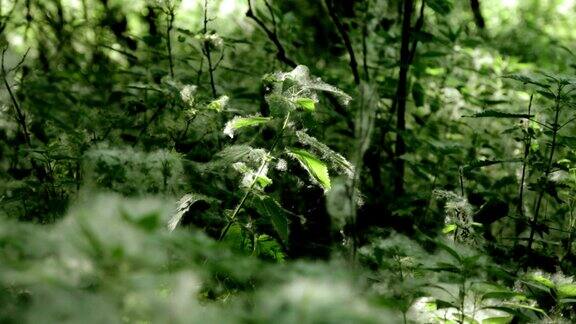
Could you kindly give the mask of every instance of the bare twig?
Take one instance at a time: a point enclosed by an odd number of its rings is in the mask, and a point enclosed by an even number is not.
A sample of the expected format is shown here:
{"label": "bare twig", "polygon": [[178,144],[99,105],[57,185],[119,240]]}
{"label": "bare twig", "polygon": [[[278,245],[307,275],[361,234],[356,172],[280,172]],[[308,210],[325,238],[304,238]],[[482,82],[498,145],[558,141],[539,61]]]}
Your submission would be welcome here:
{"label": "bare twig", "polygon": [[370,79],[370,75],[368,69],[368,50],[367,46],[368,30],[368,24],[367,20],[368,20],[366,16],[369,10],[369,6],[370,2],[369,1],[365,1],[365,11],[364,13],[365,15],[362,27],[362,56],[363,62],[364,76],[367,81],[371,80]]}
{"label": "bare twig", "polygon": [[360,76],[358,68],[358,64],[356,58],[352,44],[347,28],[341,20],[336,11],[334,3],[334,0],[323,0],[326,6],[329,14],[345,46],[348,53],[350,59],[349,64],[354,78],[354,82],[358,85],[360,84]]}
{"label": "bare twig", "polygon": [[574,116],[567,121],[561,125],[559,126],[559,130],[563,128],[575,120],[576,120],[576,116]]}
{"label": "bare twig", "polygon": [[274,30],[270,30],[262,20],[255,15],[252,7],[251,0],[248,0],[248,11],[246,12],[246,16],[254,21],[266,34],[268,38],[272,41],[275,46],[277,50],[277,58],[283,63],[293,68],[298,65],[291,59],[287,57],[286,51],[284,47],[280,41],[277,32]]}
{"label": "bare twig", "polygon": [[[207,59],[208,65],[208,70],[210,78],[210,83],[212,92],[212,96],[215,98],[217,97],[217,93],[215,85],[214,74],[216,67],[213,66],[211,52],[211,45],[206,37],[208,32],[208,23],[210,20],[208,17],[208,0],[204,0],[204,8],[203,31],[204,37],[203,52]],[[223,50],[221,56],[223,59]]]}
{"label": "bare twig", "polygon": [[[552,140],[550,148],[550,151],[545,171],[543,175],[543,181],[547,182],[550,174],[551,174],[553,161],[554,156],[557,144],[557,137],[559,129],[559,120],[561,108],[561,101],[563,86],[559,84],[558,91],[556,97],[555,114],[552,133]],[[527,248],[529,252],[531,251],[538,219],[542,201],[545,193],[545,189],[540,187],[538,196],[536,202],[532,224],[530,231]]]}
{"label": "bare twig", "polygon": [[541,126],[550,130],[553,130],[553,126],[551,126],[545,123],[540,122],[532,118],[529,118],[528,120],[537,124]]}
{"label": "bare twig", "polygon": [[[425,11],[425,1],[422,1],[422,4],[421,4],[419,16],[414,28],[413,33],[418,33],[422,30],[424,25]],[[410,51],[410,61],[409,59],[410,64],[412,64],[414,59],[418,43],[418,37],[414,37],[412,41],[412,43]]]}
{"label": "bare twig", "polygon": [[[522,220],[524,220],[524,190],[526,174],[527,164],[527,160],[530,152],[531,140],[532,138],[528,131],[526,132],[525,139],[524,158],[522,168],[521,179],[520,183],[519,194],[518,211]],[[531,110],[534,94],[531,94],[528,109],[528,115],[531,115]]]}
{"label": "bare twig", "polygon": [[174,77],[174,63],[173,61],[172,50],[171,33],[172,31],[175,18],[175,8],[173,4],[171,4],[167,9],[166,15],[167,15],[166,41],[167,43],[167,53],[169,61],[170,75],[173,79]]}
{"label": "bare twig", "polygon": [[405,164],[402,157],[406,152],[406,145],[403,137],[403,133],[406,129],[406,106],[408,86],[408,75],[410,64],[410,51],[411,19],[413,13],[414,5],[413,0],[405,0],[404,5],[402,25],[402,37],[400,53],[400,66],[398,86],[396,98],[397,106],[396,138],[395,149],[394,172],[394,192],[396,197],[401,197],[404,193],[404,184]]}
{"label": "bare twig", "polygon": [[29,133],[27,129],[26,121],[26,117],[22,110],[20,105],[8,81],[8,74],[13,71],[19,68],[23,63],[29,51],[29,48],[25,53],[19,63],[12,68],[7,70],[5,66],[5,55],[8,48],[9,47],[5,47],[2,51],[1,60],[1,71],[3,82],[7,90],[10,97],[15,115],[16,120],[22,130],[26,144],[29,146],[31,145],[30,137]]}
{"label": "bare twig", "polygon": [[485,20],[482,14],[479,0],[470,0],[470,5],[474,16],[475,22],[478,28],[481,29],[485,29]]}

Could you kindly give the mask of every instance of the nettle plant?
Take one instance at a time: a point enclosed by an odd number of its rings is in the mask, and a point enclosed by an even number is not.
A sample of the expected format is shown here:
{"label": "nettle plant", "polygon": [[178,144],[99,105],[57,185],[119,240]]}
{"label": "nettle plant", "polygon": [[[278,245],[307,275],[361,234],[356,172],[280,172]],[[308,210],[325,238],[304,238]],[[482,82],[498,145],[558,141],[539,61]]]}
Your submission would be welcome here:
{"label": "nettle plant", "polygon": [[[539,75],[509,75],[504,77],[523,83],[531,94],[526,113],[512,113],[487,110],[471,117],[522,119],[522,123],[504,132],[521,135],[515,137],[523,148],[522,158],[517,161],[522,162],[518,195],[518,231],[526,242],[526,248],[530,254],[538,247],[542,247],[545,253],[554,253],[552,248],[544,238],[553,236],[562,231],[553,232],[554,226],[569,223],[570,230],[567,245],[572,245],[572,205],[566,206],[564,199],[570,200],[573,195],[571,157],[569,153],[573,144],[573,137],[564,135],[562,131],[576,119],[573,109],[575,105],[574,94],[576,87],[576,78],[543,73]],[[484,165],[513,161],[484,161]],[[529,205],[528,192],[532,192],[533,201]],[[538,99],[543,107],[535,107]],[[524,230],[526,223],[529,229]]]}
{"label": "nettle plant", "polygon": [[[279,244],[287,243],[289,236],[289,214],[295,214],[281,206],[278,192],[269,189],[274,180],[270,177],[272,173],[284,172],[287,178],[298,172],[288,173],[289,168],[302,168],[309,177],[298,177],[296,183],[300,186],[318,186],[327,194],[332,187],[331,172],[352,179],[354,175],[354,167],[345,157],[333,150],[309,133],[309,129],[319,126],[314,117],[319,100],[318,93],[323,92],[335,97],[342,105],[347,105],[351,100],[350,96],[333,86],[327,84],[319,78],[312,78],[307,67],[298,66],[290,72],[279,72],[265,75],[263,79],[264,99],[270,113],[244,116],[238,114],[226,123],[223,132],[231,140],[259,129],[263,129],[263,133],[273,133],[257,146],[259,136],[242,136],[237,143],[226,146],[217,156],[217,165],[221,168],[232,168],[239,179],[239,199],[233,208],[224,211],[225,221],[219,235],[219,240],[241,242],[242,249],[251,250],[254,255],[270,255],[274,258],[278,257]],[[182,216],[191,205],[189,199],[180,203],[179,211],[170,222],[173,229]],[[260,231],[261,225],[268,225],[273,228],[281,242],[277,242],[270,236]]]}
{"label": "nettle plant", "polygon": [[[237,116],[226,123],[223,133],[232,138],[242,129],[250,127],[267,127],[273,130],[275,134],[268,147],[256,148],[246,144],[236,145],[228,148],[229,153],[233,151],[238,155],[232,167],[242,175],[240,189],[243,193],[235,207],[227,216],[227,223],[221,232],[220,240],[227,235],[231,227],[235,225],[250,231],[252,224],[239,222],[239,215],[247,204],[257,210],[260,215],[268,217],[283,242],[288,240],[288,223],[286,215],[288,213],[272,195],[266,193],[266,189],[273,181],[268,175],[271,167],[284,172],[289,166],[288,160],[296,161],[309,175],[309,179],[300,179],[301,184],[308,182],[321,187],[326,194],[331,188],[330,168],[331,169],[352,179],[355,169],[348,160],[308,133],[305,126],[315,126],[314,121],[310,122],[310,114],[315,113],[319,92],[326,92],[336,97],[344,106],[350,102],[351,97],[335,87],[325,83],[319,78],[312,79],[306,66],[297,66],[293,71],[268,74],[263,79],[265,99],[270,111],[269,116],[254,115],[250,116]],[[253,242],[253,248],[257,248]]]}

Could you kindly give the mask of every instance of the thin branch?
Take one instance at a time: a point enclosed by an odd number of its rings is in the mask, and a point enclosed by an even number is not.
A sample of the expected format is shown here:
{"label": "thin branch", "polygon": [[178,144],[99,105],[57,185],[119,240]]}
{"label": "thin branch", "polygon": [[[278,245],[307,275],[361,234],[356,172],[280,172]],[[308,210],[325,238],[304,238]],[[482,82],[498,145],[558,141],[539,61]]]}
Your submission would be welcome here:
{"label": "thin branch", "polygon": [[273,25],[273,29],[274,33],[277,33],[276,20],[274,12],[270,3],[268,2],[270,1],[265,0],[264,3],[268,10],[272,20]]}
{"label": "thin branch", "polygon": [[402,37],[400,53],[400,67],[398,85],[396,97],[397,107],[396,139],[395,144],[394,175],[394,191],[395,197],[400,197],[405,193],[404,186],[405,163],[402,157],[406,152],[406,144],[403,137],[406,129],[406,106],[408,86],[408,76],[410,65],[410,52],[411,22],[414,6],[413,0],[404,0],[402,27]]}
{"label": "thin branch", "polygon": [[174,13],[175,8],[172,6],[168,8],[167,13],[167,26],[166,33],[167,51],[169,61],[170,75],[173,79],[174,77],[174,65],[172,53],[171,31],[172,31],[175,18],[175,11]]}
{"label": "thin branch", "polygon": [[268,38],[272,41],[275,46],[277,50],[277,57],[280,61],[289,66],[293,68],[298,65],[291,59],[287,57],[285,48],[281,43],[276,32],[269,29],[264,22],[255,15],[252,7],[251,0],[248,0],[248,11],[246,12],[246,16],[254,21],[266,34]]}
{"label": "thin branch", "polygon": [[[414,34],[419,33],[423,28],[425,19],[425,1],[422,1],[421,7],[420,8],[419,17],[416,23],[412,33]],[[413,37],[413,39],[410,51],[410,61],[409,59],[410,64],[412,64],[414,59],[418,43],[418,37]]]}
{"label": "thin branch", "polygon": [[470,0],[470,4],[474,17],[475,22],[478,28],[481,29],[485,29],[485,20],[482,14],[480,5],[479,0]]}
{"label": "thin branch", "polygon": [[[210,20],[208,17],[208,0],[204,0],[204,12],[203,29],[204,37],[203,52],[207,59],[208,63],[208,68],[210,79],[210,83],[212,92],[212,96],[215,98],[217,97],[217,93],[215,85],[214,75],[215,67],[213,67],[210,44],[206,37],[208,31],[207,26]],[[223,51],[222,54],[223,57]]]}
{"label": "thin branch", "polygon": [[537,124],[550,130],[553,130],[553,127],[545,123],[543,123],[531,118],[528,118],[528,120]]}
{"label": "thin branch", "polygon": [[[549,175],[551,174],[553,161],[554,156],[556,148],[558,131],[559,124],[558,124],[561,108],[561,104],[562,86],[559,86],[558,91],[556,98],[555,114],[553,127],[552,141],[550,149],[550,152],[543,177],[544,181],[548,181]],[[536,203],[533,220],[532,220],[529,238],[528,242],[527,247],[528,252],[531,252],[533,242],[536,229],[535,226],[537,224],[542,201],[545,193],[545,189],[540,188],[538,197]]]}
{"label": "thin branch", "polygon": [[575,120],[576,120],[576,116],[574,116],[571,118],[560,126],[559,125],[559,130],[566,126]]}
{"label": "thin branch", "polygon": [[216,71],[216,70],[223,60],[224,58],[224,49],[222,49],[221,54],[218,60],[214,65],[213,69],[212,70],[213,72]]}
{"label": "thin branch", "polygon": [[[530,152],[531,142],[531,138],[530,134],[526,131],[525,140],[524,157],[523,161],[519,193],[518,211],[523,221],[525,217],[524,212],[524,189],[526,177],[527,161]],[[528,115],[532,114],[531,113],[531,109],[533,101],[534,94],[532,93],[530,97],[530,101],[528,107]],[[514,242],[517,244],[517,241]]]}
{"label": "thin branch", "polygon": [[367,22],[368,20],[366,16],[369,9],[369,6],[370,2],[366,0],[365,5],[365,9],[363,22],[362,29],[362,56],[363,62],[364,76],[367,81],[371,80],[370,79],[370,76],[368,68],[368,50],[367,46],[368,30],[368,24]]}
{"label": "thin branch", "polygon": [[334,0],[323,0],[326,6],[329,14],[345,46],[350,58],[349,65],[354,77],[354,81],[358,86],[360,83],[360,76],[358,68],[358,64],[356,58],[352,44],[347,28],[341,20],[336,11],[334,4]]}
{"label": "thin branch", "polygon": [[7,79],[9,73],[15,70],[20,67],[23,63],[29,51],[29,48],[26,52],[19,63],[14,67],[6,71],[5,62],[5,54],[9,47],[5,47],[2,51],[1,60],[1,71],[3,82],[7,90],[13,105],[15,117],[22,130],[26,144],[30,147],[31,145],[30,136],[27,129],[26,121],[26,117],[22,110],[10,85]]}
{"label": "thin branch", "polygon": [[119,49],[117,49],[111,46],[103,44],[99,44],[100,47],[105,48],[123,55],[127,57],[128,59],[132,60],[136,60],[137,58],[136,56],[126,51]]}

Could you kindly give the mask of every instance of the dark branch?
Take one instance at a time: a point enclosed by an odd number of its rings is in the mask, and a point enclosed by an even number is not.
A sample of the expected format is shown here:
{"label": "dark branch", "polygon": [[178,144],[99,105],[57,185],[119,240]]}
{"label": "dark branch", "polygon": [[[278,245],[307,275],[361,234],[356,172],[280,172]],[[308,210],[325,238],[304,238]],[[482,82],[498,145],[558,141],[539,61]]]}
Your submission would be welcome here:
{"label": "dark branch", "polygon": [[31,145],[30,136],[27,129],[26,121],[26,117],[23,112],[14,93],[11,88],[8,82],[8,73],[13,71],[20,67],[23,63],[29,51],[29,48],[25,54],[20,61],[16,66],[6,71],[5,62],[5,55],[8,48],[9,47],[5,47],[2,52],[1,59],[1,71],[3,82],[8,92],[10,98],[12,102],[15,115],[15,117],[22,130],[26,144],[29,146]]}
{"label": "dark branch", "polygon": [[277,50],[277,57],[280,61],[289,66],[294,68],[298,65],[291,59],[287,57],[285,49],[281,43],[275,30],[273,31],[268,28],[265,23],[254,14],[252,7],[251,0],[248,0],[248,11],[246,12],[246,16],[254,21],[266,34],[268,38],[272,41],[275,46]]}
{"label": "dark branch", "polygon": [[394,192],[396,197],[401,197],[404,193],[404,184],[405,164],[402,157],[406,152],[406,144],[403,137],[406,129],[406,106],[408,86],[408,75],[411,57],[410,49],[411,25],[411,20],[413,13],[413,0],[404,0],[402,27],[402,35],[400,55],[400,67],[398,85],[396,98],[397,106],[396,140],[395,147],[394,174]]}
{"label": "dark branch", "polygon": [[479,0],[470,0],[470,5],[474,16],[475,22],[478,28],[481,29],[485,29],[485,20],[482,14],[482,13]]}
{"label": "dark branch", "polygon": [[352,44],[347,28],[344,24],[340,19],[336,12],[334,4],[334,0],[324,0],[326,6],[329,14],[345,46],[350,58],[349,64],[354,77],[354,81],[358,86],[360,83],[360,77],[358,68],[358,64],[356,58]]}

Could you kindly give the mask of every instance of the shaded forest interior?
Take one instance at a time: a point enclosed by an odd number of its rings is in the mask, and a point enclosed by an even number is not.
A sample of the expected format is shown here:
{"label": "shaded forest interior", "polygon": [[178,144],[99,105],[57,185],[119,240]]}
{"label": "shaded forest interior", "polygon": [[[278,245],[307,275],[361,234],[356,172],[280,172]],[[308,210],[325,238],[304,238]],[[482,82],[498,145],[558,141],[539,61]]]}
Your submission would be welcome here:
{"label": "shaded forest interior", "polygon": [[576,0],[0,0],[0,323],[570,323],[576,321],[576,40]]}

